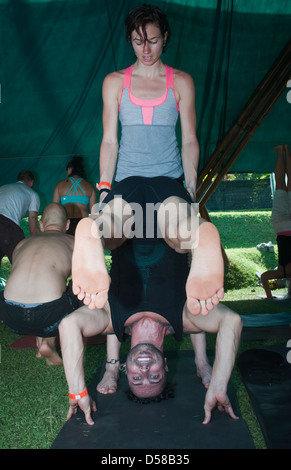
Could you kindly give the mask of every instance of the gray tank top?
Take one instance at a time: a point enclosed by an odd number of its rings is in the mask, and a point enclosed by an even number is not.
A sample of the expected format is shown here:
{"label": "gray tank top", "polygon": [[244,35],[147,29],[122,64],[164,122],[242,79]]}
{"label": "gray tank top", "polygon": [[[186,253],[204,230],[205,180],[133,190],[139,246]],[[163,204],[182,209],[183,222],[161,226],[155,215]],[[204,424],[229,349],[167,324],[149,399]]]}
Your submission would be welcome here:
{"label": "gray tank top", "polygon": [[181,157],[176,137],[176,125],[179,113],[177,102],[174,91],[173,68],[166,66],[166,81],[167,85],[165,93],[160,97],[156,99],[148,100],[138,98],[131,94],[130,86],[132,71],[132,66],[125,70],[122,98],[119,109],[119,117],[121,125],[121,136],[115,180],[120,181],[129,176],[142,176],[146,177],[165,176],[175,178],[179,178],[183,173]]}

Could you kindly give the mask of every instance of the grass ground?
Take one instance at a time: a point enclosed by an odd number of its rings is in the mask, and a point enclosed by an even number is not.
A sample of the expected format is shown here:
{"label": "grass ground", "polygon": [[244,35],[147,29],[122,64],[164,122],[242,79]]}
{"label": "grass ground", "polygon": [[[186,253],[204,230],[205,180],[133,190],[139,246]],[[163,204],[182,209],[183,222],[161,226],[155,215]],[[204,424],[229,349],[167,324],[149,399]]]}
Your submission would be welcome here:
{"label": "grass ground", "polygon": [[[35,350],[27,349],[22,350],[6,349],[9,345],[19,338],[0,323],[0,436],[0,449],[49,449],[65,422],[68,407],[67,386],[63,367],[48,367],[43,359],[35,359]],[[240,314],[281,312],[280,304],[261,299],[257,296],[264,293],[263,288],[258,286],[256,273],[275,267],[277,257],[276,240],[269,223],[270,211],[210,213],[211,218],[221,234],[221,239],[230,263],[226,270],[225,281],[226,291],[224,303]],[[236,365],[230,381],[235,389],[242,415],[248,427],[256,448],[265,449],[265,443]],[[87,384],[103,361],[106,354],[106,344],[97,346],[86,346],[85,350],[84,365]],[[189,336],[185,335],[181,343],[176,343],[172,337],[166,337],[165,351],[173,349],[192,349]],[[277,341],[241,341],[238,356],[245,350]],[[272,241],[275,246],[275,253],[259,252],[256,248],[257,243]],[[10,270],[10,262],[5,258],[0,270],[0,277],[7,278]],[[213,350],[215,343],[215,335],[207,335],[207,347]],[[122,344],[121,354],[128,352],[129,342]],[[27,221],[23,220],[23,226],[27,234]],[[290,310],[284,307],[284,312]]]}

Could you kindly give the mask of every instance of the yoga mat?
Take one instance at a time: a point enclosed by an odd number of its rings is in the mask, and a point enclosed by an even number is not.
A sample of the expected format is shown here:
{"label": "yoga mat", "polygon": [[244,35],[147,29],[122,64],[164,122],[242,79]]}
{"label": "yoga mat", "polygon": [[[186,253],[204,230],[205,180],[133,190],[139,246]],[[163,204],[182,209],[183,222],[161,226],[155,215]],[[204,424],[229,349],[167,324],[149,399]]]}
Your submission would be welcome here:
{"label": "yoga mat", "polygon": [[291,337],[291,330],[290,326],[291,322],[291,312],[281,312],[279,313],[264,313],[260,314],[240,315],[243,322],[243,329],[241,337],[242,340],[278,339],[287,339]]}
{"label": "yoga mat", "polygon": [[253,449],[253,443],[246,426],[241,416],[233,389],[229,387],[228,394],[235,412],[241,419],[233,420],[227,414],[214,410],[211,422],[207,425],[202,424],[204,417],[204,401],[206,390],[196,375],[193,351],[172,351],[165,354],[169,368],[168,380],[175,383],[175,397],[156,403],[142,405],[129,401],[125,392],[128,388],[124,373],[120,378],[118,391],[111,395],[103,395],[96,392],[96,387],[103,375],[104,365],[99,369],[88,388],[90,394],[96,402],[98,411],[92,415],[95,422],[93,426],[86,425],[83,413],[79,410],[70,420],[66,422],[52,445],[51,449],[184,449]]}
{"label": "yoga mat", "polygon": [[288,352],[291,350],[291,345],[287,348],[287,341],[279,345],[275,345],[264,348],[258,348],[249,350],[242,353],[237,362],[243,381],[248,393],[255,413],[262,430],[266,443],[268,449],[291,449],[291,365],[288,360],[291,362],[291,354],[287,357]]}
{"label": "yoga mat", "polygon": [[291,312],[281,312],[279,313],[264,313],[260,314],[240,315],[243,321],[243,327],[258,327],[273,326],[277,326],[290,325],[291,321]]}

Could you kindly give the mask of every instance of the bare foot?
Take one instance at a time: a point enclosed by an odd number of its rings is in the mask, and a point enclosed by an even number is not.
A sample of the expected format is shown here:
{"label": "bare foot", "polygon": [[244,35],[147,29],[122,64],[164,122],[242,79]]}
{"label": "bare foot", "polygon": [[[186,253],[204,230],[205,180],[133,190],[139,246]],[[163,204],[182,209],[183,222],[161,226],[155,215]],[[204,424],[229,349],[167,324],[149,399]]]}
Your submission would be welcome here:
{"label": "bare foot", "polygon": [[38,351],[36,355],[37,358],[41,357],[45,357],[47,365],[62,365],[62,360],[58,353],[57,352],[55,346],[55,340],[52,338],[37,338],[37,343]]}
{"label": "bare foot", "polygon": [[222,254],[219,234],[215,226],[209,222],[203,222],[199,228],[199,242],[192,255],[192,260],[189,274],[186,285],[187,303],[188,309],[194,315],[200,314],[207,315],[209,311],[215,307],[224,296],[224,266]]}
{"label": "bare foot", "polygon": [[206,389],[208,388],[210,383],[212,372],[212,368],[207,362],[206,364],[198,366],[199,365],[196,365],[197,371],[197,376],[202,379],[201,380]]}
{"label": "bare foot", "polygon": [[119,369],[119,363],[117,364],[106,364],[106,369],[103,377],[101,381],[97,386],[97,391],[102,394],[112,394],[116,392],[118,387]]}
{"label": "bare foot", "polygon": [[75,235],[75,243],[72,261],[72,288],[75,295],[87,305],[90,309],[97,308],[103,308],[108,298],[108,291],[110,284],[110,278],[106,266],[103,246],[102,241],[99,235],[97,226],[93,220],[89,218],[84,218],[78,224]]}

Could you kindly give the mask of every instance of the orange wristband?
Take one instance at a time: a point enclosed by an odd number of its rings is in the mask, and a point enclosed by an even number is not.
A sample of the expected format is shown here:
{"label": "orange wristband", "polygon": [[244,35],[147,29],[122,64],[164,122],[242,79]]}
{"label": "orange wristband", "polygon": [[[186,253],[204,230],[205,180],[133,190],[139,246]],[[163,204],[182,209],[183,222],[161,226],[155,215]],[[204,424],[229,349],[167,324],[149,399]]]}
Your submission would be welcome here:
{"label": "orange wristband", "polygon": [[111,188],[111,184],[105,181],[101,181],[101,182],[98,183],[100,184],[96,184],[96,187],[99,191],[100,187],[101,186],[107,186],[110,190]]}
{"label": "orange wristband", "polygon": [[73,394],[69,393],[69,398],[74,400],[78,400],[84,397],[88,394],[87,387],[82,393],[78,394]]}

